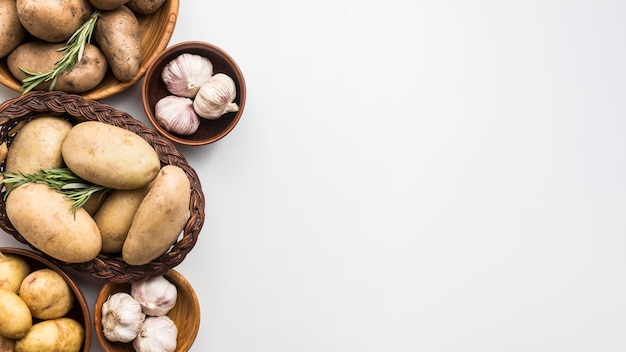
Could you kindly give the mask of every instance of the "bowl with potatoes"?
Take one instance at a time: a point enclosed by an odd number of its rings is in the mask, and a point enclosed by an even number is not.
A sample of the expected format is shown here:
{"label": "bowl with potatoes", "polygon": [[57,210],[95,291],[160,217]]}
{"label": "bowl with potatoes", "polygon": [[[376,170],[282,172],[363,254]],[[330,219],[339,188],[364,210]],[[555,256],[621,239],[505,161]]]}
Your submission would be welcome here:
{"label": "bowl with potatoes", "polygon": [[57,0],[47,1],[44,7],[38,0],[4,1],[0,2],[0,35],[4,38],[0,45],[0,83],[17,92],[24,93],[33,90],[56,90],[80,95],[88,99],[98,100],[120,93],[138,82],[159,53],[165,49],[173,33],[178,16],[179,0]]}
{"label": "bowl with potatoes", "polygon": [[195,245],[204,222],[204,197],[198,175],[172,143],[150,127],[111,106],[60,91],[34,91],[0,103],[0,228],[20,242],[26,244],[52,262],[114,282],[131,282],[162,274],[180,264]]}
{"label": "bowl with potatoes", "polygon": [[85,297],[77,283],[58,266],[33,251],[21,248],[0,247],[0,351],[23,351],[27,352],[59,350],[70,351],[89,351],[92,335],[90,310]]}

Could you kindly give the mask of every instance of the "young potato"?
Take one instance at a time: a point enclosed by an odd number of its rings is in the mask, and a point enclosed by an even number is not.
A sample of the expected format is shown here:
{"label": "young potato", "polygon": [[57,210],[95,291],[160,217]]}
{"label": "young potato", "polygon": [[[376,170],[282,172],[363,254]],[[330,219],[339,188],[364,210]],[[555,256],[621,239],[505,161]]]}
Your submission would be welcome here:
{"label": "young potato", "polygon": [[46,268],[33,271],[23,280],[18,293],[19,297],[26,303],[30,310],[33,317],[44,320],[60,318],[66,315],[72,308],[74,301],[74,296],[70,287],[61,275],[51,269]]}
{"label": "young potato", "polygon": [[149,185],[133,190],[113,190],[93,217],[100,231],[102,238],[102,253],[116,253],[120,252],[136,212],[143,199],[148,192],[152,183],[147,184]]}
{"label": "young potato", "polygon": [[129,1],[130,0],[89,0],[92,5],[93,6],[97,9],[102,10],[112,10],[123,5]]}
{"label": "young potato", "polygon": [[32,317],[29,309],[25,302],[14,292],[0,287],[0,335],[12,339],[18,339],[26,335],[32,325]]}
{"label": "young potato", "polygon": [[[71,71],[64,71],[57,79],[54,90],[72,93],[82,93],[94,88],[102,81],[108,70],[108,63],[106,58],[98,47],[91,44],[86,44],[83,55],[80,61],[75,64]],[[54,69],[55,63],[62,57],[63,52],[57,51],[65,45],[62,43],[49,43],[40,41],[24,42],[13,50],[7,57],[7,65],[11,73],[17,80],[21,81],[28,76],[20,68],[33,72],[44,72],[48,70]],[[39,90],[48,90],[52,82],[48,81],[40,84],[35,88]]]}
{"label": "young potato", "polygon": [[113,10],[102,12],[96,23],[96,28],[94,32],[94,38],[99,45],[102,51],[107,59],[113,75],[120,81],[124,82],[132,80],[138,74],[140,65],[142,61],[142,55],[140,45],[140,30],[139,23],[134,13],[127,7],[123,5]]}
{"label": "young potato", "polygon": [[0,288],[5,288],[17,293],[21,284],[24,279],[30,272],[30,266],[26,260],[21,256],[9,253],[4,253],[0,252]]}
{"label": "young potato", "polygon": [[16,0],[17,11],[21,23],[29,33],[38,38],[48,42],[66,42],[70,37],[88,18],[94,10],[88,0],[48,0],[44,1],[36,0]]}
{"label": "young potato", "polygon": [[44,168],[55,168],[62,167],[64,164],[61,153],[61,147],[64,139],[72,127],[71,123],[58,117],[44,116],[27,122],[20,132],[15,137],[8,151],[5,168],[5,172],[21,172],[26,174],[35,173]]}
{"label": "young potato", "polygon": [[157,11],[165,2],[165,0],[129,0],[126,6],[130,8],[134,12],[140,14],[151,14]]}
{"label": "young potato", "polygon": [[191,191],[190,182],[185,172],[179,166],[167,165],[161,169],[148,193],[137,210],[122,249],[122,260],[131,265],[144,265],[157,258],[168,250],[176,240],[184,228],[189,217],[189,206]]}
{"label": "young potato", "polygon": [[138,135],[123,128],[97,121],[87,121],[75,125],[66,137],[62,146],[62,155],[67,166],[77,175],[87,181],[113,189],[135,189],[146,185],[155,178],[160,168],[160,161],[158,155],[152,146]]}
{"label": "young potato", "polygon": [[99,231],[94,221],[83,208],[78,208],[74,214],[71,209],[73,201],[65,198],[64,195],[43,184],[33,183],[27,183],[11,190],[6,201],[6,214],[15,228],[31,245],[52,257],[67,263],[80,263],[92,260],[99,254],[102,242]]}
{"label": "young potato", "polygon": [[34,324],[25,336],[17,340],[15,344],[15,348],[16,352],[40,352],[45,351],[72,352],[76,352],[80,351],[83,343],[85,334],[84,327],[75,320],[71,318],[64,317],[56,319],[42,321]]}
{"label": "young potato", "polygon": [[6,56],[22,42],[26,34],[26,30],[22,25],[17,14],[16,0],[0,0],[0,38],[3,38],[0,42],[0,59]]}

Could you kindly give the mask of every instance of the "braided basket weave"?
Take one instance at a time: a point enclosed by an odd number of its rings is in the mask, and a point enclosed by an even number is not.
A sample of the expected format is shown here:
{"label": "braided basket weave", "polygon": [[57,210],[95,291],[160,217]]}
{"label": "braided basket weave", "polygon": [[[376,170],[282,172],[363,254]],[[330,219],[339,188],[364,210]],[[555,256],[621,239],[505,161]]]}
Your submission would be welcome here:
{"label": "braided basket weave", "polygon": [[[146,265],[136,266],[127,264],[118,256],[101,254],[96,258],[86,263],[65,263],[50,257],[28,243],[13,226],[7,216],[4,198],[7,189],[0,190],[0,228],[20,242],[29,246],[48,259],[60,265],[70,267],[79,271],[88,273],[95,277],[113,282],[124,283],[161,275],[181,263],[194,246],[196,242],[204,221],[204,198],[199,179],[194,169],[189,166],[183,155],[179,153],[172,143],[157,132],[129,115],[110,106],[91,100],[85,99],[80,96],[57,91],[47,92],[35,91],[6,101],[0,105],[0,143],[7,142],[9,149],[13,136],[12,130],[22,121],[36,119],[40,114],[57,115],[75,124],[84,121],[98,121],[117,126],[135,133],[148,142],[156,151],[162,164],[174,165],[183,169],[187,175],[191,185],[190,216],[183,233],[169,250],[158,258]],[[4,160],[0,165],[0,171],[4,173]]]}

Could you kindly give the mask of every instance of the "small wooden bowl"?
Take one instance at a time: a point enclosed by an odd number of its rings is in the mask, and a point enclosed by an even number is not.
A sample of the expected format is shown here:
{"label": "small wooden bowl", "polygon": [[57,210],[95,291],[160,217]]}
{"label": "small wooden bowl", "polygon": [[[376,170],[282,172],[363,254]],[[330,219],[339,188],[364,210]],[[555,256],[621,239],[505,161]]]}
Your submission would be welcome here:
{"label": "small wooden bowl", "polygon": [[[179,0],[165,0],[164,4],[154,13],[147,15],[135,14],[139,23],[141,35],[140,36],[140,42],[141,52],[143,60],[137,74],[132,80],[124,82],[117,80],[109,69],[103,80],[92,90],[79,94],[81,96],[88,99],[98,100],[112,96],[125,90],[139,81],[144,75],[148,67],[153,63],[156,58],[167,46],[174,31],[178,16],[179,6]],[[7,66],[6,57],[0,60],[0,83],[17,92],[22,93],[21,83],[12,75]],[[92,45],[96,43],[92,39]]]}
{"label": "small wooden bowl", "polygon": [[[199,302],[194,290],[188,281],[179,273],[172,269],[165,273],[163,276],[177,287],[177,300],[176,305],[166,315],[175,322],[178,331],[176,352],[181,352],[188,351],[193,344],[199,330],[201,314]],[[97,297],[94,309],[94,324],[97,338],[105,352],[133,352],[132,342],[128,343],[112,342],[106,339],[102,331],[102,306],[109,296],[118,292],[123,292],[130,293],[131,284],[127,283],[116,283],[108,282],[104,284]]]}
{"label": "small wooden bowl", "polygon": [[31,272],[37,270],[46,268],[51,269],[61,275],[71,288],[75,298],[74,305],[66,317],[74,319],[84,327],[84,336],[83,345],[80,351],[88,352],[90,349],[92,335],[90,309],[83,293],[77,283],[58,266],[38,254],[28,250],[18,248],[4,247],[0,247],[0,252],[7,254],[13,254],[24,258],[29,265]]}
{"label": "small wooden bowl", "polygon": [[[142,87],[142,98],[144,110],[149,120],[155,129],[166,138],[182,145],[196,146],[209,144],[224,138],[237,125],[243,113],[246,99],[246,87],[243,73],[233,58],[219,47],[208,43],[196,41],[190,41],[176,44],[168,48],[160,54],[146,72]],[[195,54],[206,57],[212,62],[214,73],[223,73],[228,75],[234,80],[236,87],[236,97],[234,101],[240,107],[237,112],[226,113],[216,120],[211,120],[200,118],[201,123],[197,131],[190,135],[181,135],[170,132],[163,128],[157,121],[155,117],[155,105],[161,99],[172,94],[167,89],[161,77],[162,70],[168,63],[183,53]]]}

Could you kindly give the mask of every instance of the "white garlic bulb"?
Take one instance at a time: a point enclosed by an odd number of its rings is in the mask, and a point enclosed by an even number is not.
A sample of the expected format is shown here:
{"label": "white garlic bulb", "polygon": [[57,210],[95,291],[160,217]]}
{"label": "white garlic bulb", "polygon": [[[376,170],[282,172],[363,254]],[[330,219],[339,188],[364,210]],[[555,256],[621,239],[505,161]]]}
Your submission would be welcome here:
{"label": "white garlic bulb", "polygon": [[222,73],[217,73],[201,87],[196,96],[193,103],[193,107],[198,116],[208,119],[214,120],[229,112],[236,112],[239,108],[237,104],[233,102],[236,96],[236,87],[235,83],[231,77]]}
{"label": "white garlic bulb", "polygon": [[213,74],[213,67],[212,63],[208,58],[198,55],[187,53],[183,53],[173,60],[167,63],[162,72],[161,77],[167,88],[174,95],[193,98],[203,84],[211,78]]}
{"label": "white garlic bulb", "polygon": [[101,309],[102,315],[101,321],[104,335],[109,341],[116,342],[129,342],[136,338],[139,331],[146,316],[142,311],[142,307],[130,294],[123,292],[118,292],[110,296],[103,304]]}
{"label": "white garlic bulb", "polygon": [[133,343],[134,349],[138,352],[171,352],[175,351],[177,343],[177,335],[178,331],[174,322],[166,315],[155,317],[147,317],[143,323],[141,329]]}
{"label": "white garlic bulb", "polygon": [[164,315],[172,309],[176,303],[177,297],[177,288],[163,276],[158,276],[131,283],[131,294],[136,301],[138,301],[142,308],[144,313],[150,316],[157,316]]}
{"label": "white garlic bulb", "polygon": [[160,125],[168,131],[182,135],[189,135],[195,133],[199,127],[200,123],[200,120],[193,108],[193,101],[189,98],[170,95],[159,100],[155,106],[155,118]]}

